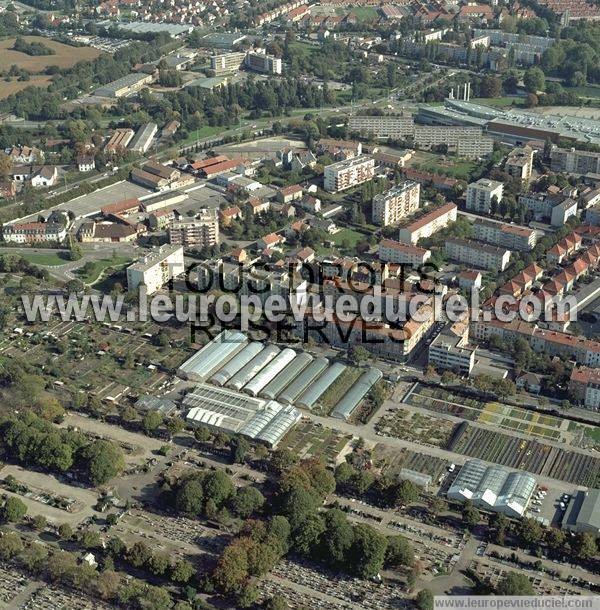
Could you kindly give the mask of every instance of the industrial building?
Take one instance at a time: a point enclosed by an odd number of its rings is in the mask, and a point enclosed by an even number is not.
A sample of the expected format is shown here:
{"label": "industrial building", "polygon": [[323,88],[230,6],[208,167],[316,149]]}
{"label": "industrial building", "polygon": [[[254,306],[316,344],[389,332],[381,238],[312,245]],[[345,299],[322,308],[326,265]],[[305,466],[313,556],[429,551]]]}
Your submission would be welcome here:
{"label": "industrial building", "polygon": [[562,523],[562,527],[569,531],[577,533],[589,533],[596,537],[600,536],[600,489],[591,489],[586,491],[578,490],[571,499],[565,513]]}
{"label": "industrial building", "polygon": [[147,123],[139,127],[136,133],[130,144],[130,149],[143,154],[149,149],[158,130],[158,126],[154,123]]}
{"label": "industrial building", "polygon": [[531,474],[520,471],[511,471],[501,466],[489,466],[478,460],[469,460],[462,467],[456,478],[449,488],[447,494],[448,499],[463,502],[469,500],[476,506],[489,511],[501,513],[514,518],[518,518],[523,516],[536,488],[536,480]]}
{"label": "industrial building", "polygon": [[104,85],[94,91],[94,95],[101,97],[110,97],[117,98],[129,95],[138,91],[153,81],[153,76],[145,73],[131,73],[112,82]]}
{"label": "industrial building", "polygon": [[142,283],[146,286],[147,294],[150,295],[161,289],[167,282],[183,273],[185,269],[184,265],[183,248],[179,246],[166,245],[150,253],[137,262],[131,265],[127,269],[127,276],[128,290],[132,291],[138,288]]}
{"label": "industrial building", "polygon": [[369,156],[358,156],[353,158],[335,163],[327,166],[324,171],[324,187],[326,191],[333,192],[338,192],[359,185],[372,179],[374,175],[375,162],[373,158]]}
{"label": "industrial building", "polygon": [[206,35],[203,37],[203,41],[206,46],[221,49],[230,49],[247,38],[247,36],[240,33],[215,32]]}
{"label": "industrial building", "polygon": [[301,418],[301,412],[292,406],[284,406],[272,400],[266,401],[262,399],[252,397],[233,391],[204,384],[200,384],[184,398],[183,405],[188,411],[186,418],[187,423],[193,426],[204,425],[213,429],[244,435],[253,440],[261,441],[274,448],[285,435]]}
{"label": "industrial building", "polygon": [[134,135],[134,131],[129,128],[117,128],[113,133],[111,137],[105,146],[104,151],[107,153],[113,154],[124,151],[126,149]]}
{"label": "industrial building", "polygon": [[373,199],[372,208],[372,219],[373,223],[381,226],[387,226],[398,223],[401,219],[412,214],[418,209],[420,202],[420,184],[412,181],[407,181],[397,185],[384,193],[377,194]]}

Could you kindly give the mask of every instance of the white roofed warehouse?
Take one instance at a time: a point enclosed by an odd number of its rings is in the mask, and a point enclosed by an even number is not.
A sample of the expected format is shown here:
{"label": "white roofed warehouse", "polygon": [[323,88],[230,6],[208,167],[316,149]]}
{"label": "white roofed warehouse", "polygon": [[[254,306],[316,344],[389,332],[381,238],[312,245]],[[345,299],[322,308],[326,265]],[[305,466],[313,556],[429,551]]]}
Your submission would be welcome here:
{"label": "white roofed warehouse", "polygon": [[500,466],[489,466],[480,460],[469,460],[465,464],[448,490],[447,495],[449,499],[462,502],[469,500],[476,506],[488,511],[502,513],[510,517],[518,518],[523,516],[536,488],[536,480],[531,474],[521,471],[512,471]]}

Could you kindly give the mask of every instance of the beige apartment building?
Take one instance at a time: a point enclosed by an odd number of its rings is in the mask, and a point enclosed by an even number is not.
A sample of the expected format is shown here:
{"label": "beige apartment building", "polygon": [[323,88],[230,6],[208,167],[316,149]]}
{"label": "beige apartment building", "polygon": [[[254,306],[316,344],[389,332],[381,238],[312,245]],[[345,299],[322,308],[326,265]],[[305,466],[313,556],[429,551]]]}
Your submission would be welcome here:
{"label": "beige apartment building", "polygon": [[335,163],[325,167],[324,174],[324,187],[327,192],[338,192],[359,185],[372,179],[374,175],[375,162],[373,158],[369,156],[358,156],[353,158]]}
{"label": "beige apartment building", "polygon": [[416,244],[420,239],[429,237],[452,222],[456,221],[457,215],[457,206],[452,203],[447,203],[435,209],[407,226],[400,229],[399,234],[399,241],[408,244]]}
{"label": "beige apartment building", "polygon": [[420,202],[420,184],[412,181],[407,181],[394,187],[386,192],[377,195],[373,198],[372,211],[372,223],[382,226],[386,226],[396,224],[403,218],[410,215],[418,209]]}
{"label": "beige apartment building", "polygon": [[169,242],[174,245],[191,246],[199,248],[212,246],[219,244],[219,224],[217,210],[203,210],[198,217],[186,218],[180,218],[172,221],[168,228]]}

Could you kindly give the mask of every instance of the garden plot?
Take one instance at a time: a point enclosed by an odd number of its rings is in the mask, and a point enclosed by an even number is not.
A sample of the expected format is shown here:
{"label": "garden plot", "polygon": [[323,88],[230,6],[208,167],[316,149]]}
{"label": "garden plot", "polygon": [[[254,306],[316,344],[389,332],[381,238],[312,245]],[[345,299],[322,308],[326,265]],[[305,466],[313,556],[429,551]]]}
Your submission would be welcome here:
{"label": "garden plot", "polygon": [[446,447],[455,426],[453,422],[444,420],[399,408],[394,408],[388,410],[376,424],[376,430],[378,434],[418,443],[424,445],[439,447]]}
{"label": "garden plot", "polygon": [[375,464],[382,469],[383,473],[393,477],[399,475],[401,469],[405,468],[430,475],[435,483],[444,474],[449,463],[445,460],[428,455],[414,452],[408,449],[396,449],[382,443],[376,445],[373,450],[373,459]]}
{"label": "garden plot", "polygon": [[323,458],[327,462],[334,462],[337,457],[351,439],[351,435],[345,435],[334,430],[318,426],[309,421],[302,421],[291,430],[279,444],[279,448],[286,448],[301,459],[313,456],[318,456]]}

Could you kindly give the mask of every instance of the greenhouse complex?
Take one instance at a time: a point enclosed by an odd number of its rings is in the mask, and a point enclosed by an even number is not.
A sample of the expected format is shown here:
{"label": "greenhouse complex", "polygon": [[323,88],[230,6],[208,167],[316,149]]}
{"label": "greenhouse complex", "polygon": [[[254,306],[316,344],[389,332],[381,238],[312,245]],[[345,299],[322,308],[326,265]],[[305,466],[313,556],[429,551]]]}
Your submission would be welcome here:
{"label": "greenhouse complex", "polygon": [[[178,373],[183,378],[197,383],[196,387],[184,397],[183,405],[187,411],[186,419],[190,425],[204,425],[232,433],[238,433],[274,446],[301,419],[301,412],[295,406],[310,410],[316,407],[332,385],[350,367],[321,357],[316,358],[307,353],[250,340],[242,332],[226,330],[222,332],[180,366]],[[371,368],[364,371],[350,387],[338,397],[331,415],[347,420],[368,394],[373,385],[382,379],[383,375],[378,369]]]}

